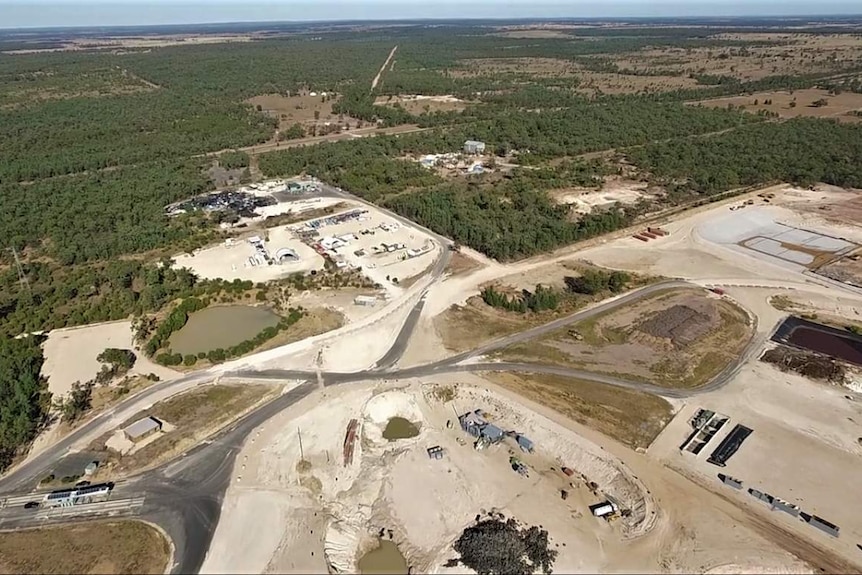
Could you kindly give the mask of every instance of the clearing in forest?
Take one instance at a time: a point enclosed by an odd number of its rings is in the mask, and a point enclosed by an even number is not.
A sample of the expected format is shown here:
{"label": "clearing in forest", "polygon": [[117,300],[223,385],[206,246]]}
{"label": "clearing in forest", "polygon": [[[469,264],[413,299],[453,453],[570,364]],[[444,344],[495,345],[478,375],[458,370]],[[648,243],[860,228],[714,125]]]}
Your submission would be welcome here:
{"label": "clearing in forest", "polygon": [[760,92],[749,95],[727,97],[704,100],[696,103],[709,107],[732,107],[755,113],[763,111],[777,114],[782,118],[806,117],[833,118],[842,122],[862,122],[862,94],[847,92],[832,95],[828,90],[816,89],[806,89],[791,91],[784,90],[768,92]]}

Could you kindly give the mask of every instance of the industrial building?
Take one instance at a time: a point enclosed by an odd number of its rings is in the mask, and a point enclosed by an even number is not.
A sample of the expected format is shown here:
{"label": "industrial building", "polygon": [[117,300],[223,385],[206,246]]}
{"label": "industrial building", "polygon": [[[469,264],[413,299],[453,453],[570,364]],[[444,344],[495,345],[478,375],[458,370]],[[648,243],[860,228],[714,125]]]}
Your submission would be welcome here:
{"label": "industrial building", "polygon": [[133,442],[138,442],[155,433],[161,431],[162,427],[162,422],[153,417],[149,416],[135,422],[123,429],[123,433],[127,439]]}
{"label": "industrial building", "polygon": [[478,409],[459,416],[459,423],[464,431],[477,438],[491,444],[498,443],[504,438],[505,434],[503,430],[487,421],[482,411]]}
{"label": "industrial building", "polygon": [[372,306],[376,305],[377,301],[377,296],[359,295],[354,298],[354,305],[367,306]]}
{"label": "industrial building", "polygon": [[275,259],[279,264],[295,262],[299,261],[300,257],[296,251],[290,248],[281,248],[275,252]]}
{"label": "industrial building", "polygon": [[463,149],[464,153],[469,154],[479,154],[484,153],[485,149],[485,143],[478,141],[471,140],[467,140],[464,144]]}

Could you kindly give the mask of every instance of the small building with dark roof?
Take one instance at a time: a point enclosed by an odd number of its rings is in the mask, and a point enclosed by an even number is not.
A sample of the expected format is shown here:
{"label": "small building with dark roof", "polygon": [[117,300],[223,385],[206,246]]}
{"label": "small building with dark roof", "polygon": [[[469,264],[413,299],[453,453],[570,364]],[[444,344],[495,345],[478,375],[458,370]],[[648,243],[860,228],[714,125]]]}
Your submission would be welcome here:
{"label": "small building with dark roof", "polygon": [[149,416],[135,422],[123,429],[123,432],[127,439],[133,442],[138,442],[162,429],[162,422],[153,417]]}

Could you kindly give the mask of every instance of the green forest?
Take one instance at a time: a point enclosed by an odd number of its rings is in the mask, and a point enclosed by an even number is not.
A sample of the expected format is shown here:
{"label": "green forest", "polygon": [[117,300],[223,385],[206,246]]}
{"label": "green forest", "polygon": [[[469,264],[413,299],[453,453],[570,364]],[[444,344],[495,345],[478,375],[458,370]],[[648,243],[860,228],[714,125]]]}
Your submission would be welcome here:
{"label": "green forest", "polygon": [[[403,26],[374,29],[272,32],[248,42],[0,55],[0,290],[0,467],[33,437],[50,404],[40,373],[41,353],[36,341],[9,339],[22,333],[178,310],[163,328],[143,324],[151,352],[167,363],[195,364],[196,357],[177,357],[165,348],[167,329],[186,317],[193,304],[175,308],[178,301],[203,302],[222,290],[248,289],[242,284],[200,280],[186,270],[172,270],[168,257],[216,239],[215,220],[196,213],[167,218],[165,206],[215,188],[208,173],[217,151],[220,167],[268,177],[309,174],[389,209],[501,261],[517,260],[620,229],[655,209],[705,202],[728,190],[773,181],[862,187],[862,125],[819,119],[792,119],[696,105],[702,98],[817,86],[834,92],[860,92],[860,62],[838,56],[799,73],[766,69],[753,77],[701,67],[671,69],[674,61],[696,54],[725,60],[766,46],[792,50],[799,34],[822,32],[795,28],[778,40],[729,39],[739,29],[686,26],[577,29],[550,38],[508,37],[481,25]],[[281,120],[247,103],[254,96],[270,94],[289,96],[314,90],[334,93],[333,113],[364,122],[423,129],[399,135],[356,138],[259,154],[243,148],[272,140]],[[577,186],[597,189],[608,176],[622,176],[663,188],[667,194],[631,205],[613,205],[582,215],[555,201],[548,192]],[[419,166],[416,155],[458,151],[466,139],[479,139],[511,170],[453,178]],[[664,76],[686,81],[666,90],[641,89],[623,93],[584,90],[590,73],[616,75],[628,80]],[[377,98],[404,94],[453,95],[464,99],[464,110],[408,112],[404,107],[376,105]],[[556,308],[561,294],[540,288],[514,297],[489,291],[485,301],[516,312]],[[626,278],[584,275],[566,286],[567,294],[620,289]],[[295,307],[277,327],[234,349],[214,351],[211,362],[239,355],[297,320],[303,312]],[[669,52],[655,70],[624,61],[661,49]],[[4,49],[57,46],[54,39],[0,42]],[[288,140],[310,133],[301,122],[280,125],[280,138]],[[564,64],[565,71],[530,72],[527,59]],[[373,91],[370,83],[395,45],[398,53]],[[113,351],[107,369],[122,371],[133,358]],[[486,59],[510,61],[505,71],[475,64]],[[9,247],[20,256],[27,284],[21,284]]]}
{"label": "green forest", "polygon": [[19,339],[0,338],[0,471],[4,470],[12,461],[20,448],[29,444],[46,420],[51,403],[50,394],[47,390],[47,382],[40,374],[43,361],[40,343],[33,337]]}

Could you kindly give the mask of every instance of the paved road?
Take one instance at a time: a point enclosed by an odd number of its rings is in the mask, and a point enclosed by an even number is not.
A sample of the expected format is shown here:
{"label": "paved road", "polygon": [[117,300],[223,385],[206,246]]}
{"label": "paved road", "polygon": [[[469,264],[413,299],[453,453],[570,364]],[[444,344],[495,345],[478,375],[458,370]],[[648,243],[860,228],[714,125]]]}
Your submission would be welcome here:
{"label": "paved road", "polygon": [[[210,440],[198,446],[179,459],[129,480],[123,494],[136,502],[145,498],[138,515],[162,526],[174,542],[176,553],[172,573],[193,573],[198,571],[204,560],[217,525],[224,493],[230,483],[234,460],[248,435],[275,414],[303,399],[316,389],[316,372],[307,370],[271,370],[237,369],[221,373],[228,377],[303,382],[297,386],[249,414]],[[565,367],[526,363],[473,361],[489,353],[592,317],[666,289],[692,285],[685,282],[671,281],[650,285],[539,327],[493,341],[474,350],[428,364],[399,369],[394,368],[405,350],[420,318],[428,288],[443,273],[449,257],[448,240],[432,234],[443,247],[442,253],[429,275],[431,280],[421,291],[392,345],[373,368],[352,373],[326,372],[322,374],[325,385],[340,385],[358,381],[411,378],[463,371],[520,371],[556,374],[671,397],[683,397],[714,389],[727,383],[762,342],[762,338],[754,339],[741,357],[705,387],[694,390],[672,390],[645,383]],[[22,491],[31,486],[73,445],[86,442],[112,428],[150,402],[211,379],[214,371],[208,370],[187,375],[179,380],[158,383],[116,407],[95,417],[65,438],[17,468],[0,481],[0,491]],[[37,524],[36,517],[16,512],[5,526],[20,527]],[[343,193],[337,190],[327,190],[331,193]]]}

